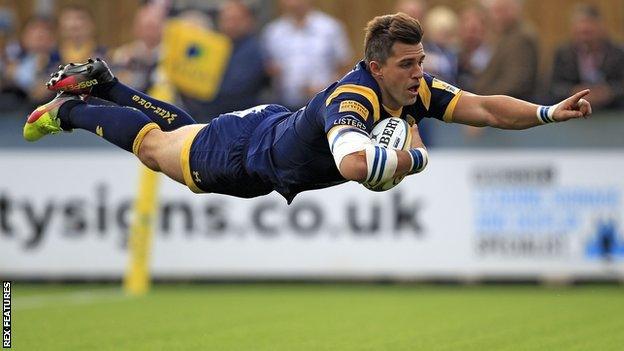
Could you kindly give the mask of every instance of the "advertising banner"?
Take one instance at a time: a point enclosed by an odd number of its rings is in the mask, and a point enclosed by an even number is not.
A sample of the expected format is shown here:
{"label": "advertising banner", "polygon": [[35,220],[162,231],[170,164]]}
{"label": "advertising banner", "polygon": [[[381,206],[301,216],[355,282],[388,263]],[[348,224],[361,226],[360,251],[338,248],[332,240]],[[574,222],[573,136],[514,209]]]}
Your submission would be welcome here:
{"label": "advertising banner", "polygon": [[[375,193],[356,183],[302,193],[289,205],[277,193],[254,199],[242,199],[212,194],[194,194],[183,186],[163,177],[159,193],[158,214],[151,253],[151,274],[157,278],[337,278],[408,279],[534,278],[551,277],[611,278],[624,276],[624,152],[564,152],[527,150],[523,151],[432,151],[429,167],[421,174],[408,177],[391,191]],[[121,278],[127,264],[127,233],[139,179],[139,165],[131,155],[118,152],[94,151],[16,152],[0,152],[0,275],[18,278]]]}

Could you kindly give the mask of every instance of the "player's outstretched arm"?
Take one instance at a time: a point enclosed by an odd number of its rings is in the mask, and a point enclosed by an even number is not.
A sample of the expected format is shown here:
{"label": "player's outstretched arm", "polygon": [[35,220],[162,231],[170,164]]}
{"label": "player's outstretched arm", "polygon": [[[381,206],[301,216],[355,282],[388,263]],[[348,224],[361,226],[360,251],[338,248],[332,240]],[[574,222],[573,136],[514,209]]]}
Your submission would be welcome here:
{"label": "player's outstretched arm", "polygon": [[[428,162],[428,155],[424,144],[419,134],[418,128],[415,123],[410,129],[411,139],[410,149],[418,151],[412,151],[411,155],[410,151],[396,150],[386,150],[389,152],[396,154],[396,169],[393,164],[394,172],[388,174],[388,177],[396,177],[419,172],[425,168]],[[369,162],[371,157],[367,157],[367,152],[366,148],[372,146],[370,139],[366,140],[360,138],[361,142],[360,146],[352,146],[355,148],[362,148],[358,151],[352,152],[341,158],[339,169],[342,176],[346,179],[356,181],[361,183],[366,182],[370,175],[372,166]]]}
{"label": "player's outstretched arm", "polygon": [[482,127],[487,126],[503,129],[524,129],[548,123],[559,122],[582,117],[587,118],[592,112],[591,104],[582,98],[591,92],[587,89],[577,93],[555,105],[549,106],[541,106],[507,96],[500,95],[490,96],[482,96],[464,92],[460,97],[453,114],[452,122]]}

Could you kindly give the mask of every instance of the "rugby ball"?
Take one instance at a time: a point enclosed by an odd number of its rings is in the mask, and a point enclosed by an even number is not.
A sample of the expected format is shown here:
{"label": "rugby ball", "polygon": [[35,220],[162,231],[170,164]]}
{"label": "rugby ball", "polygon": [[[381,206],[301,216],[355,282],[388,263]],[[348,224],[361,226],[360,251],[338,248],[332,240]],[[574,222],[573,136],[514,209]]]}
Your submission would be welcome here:
{"label": "rugby ball", "polygon": [[[408,150],[411,145],[411,133],[409,124],[405,120],[395,117],[391,117],[379,121],[373,128],[371,134],[371,138],[374,144],[387,148],[399,150]],[[391,189],[402,181],[405,176],[401,176],[376,185],[372,187],[364,185],[369,189],[375,191],[385,191]]]}
{"label": "rugby ball", "polygon": [[410,148],[411,140],[409,125],[406,120],[394,117],[390,117],[380,121],[372,128],[371,137],[375,144],[387,148],[402,150],[406,150]]}

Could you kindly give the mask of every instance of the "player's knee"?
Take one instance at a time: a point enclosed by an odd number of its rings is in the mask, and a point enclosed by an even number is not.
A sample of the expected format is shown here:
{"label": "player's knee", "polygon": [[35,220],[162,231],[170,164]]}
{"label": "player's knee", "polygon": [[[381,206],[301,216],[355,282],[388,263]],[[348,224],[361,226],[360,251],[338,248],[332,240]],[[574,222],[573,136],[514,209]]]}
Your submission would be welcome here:
{"label": "player's knee", "polygon": [[142,163],[149,168],[154,171],[159,171],[162,169],[159,165],[159,150],[162,150],[164,139],[164,134],[160,129],[155,129],[147,133],[140,145],[138,151],[137,156]]}

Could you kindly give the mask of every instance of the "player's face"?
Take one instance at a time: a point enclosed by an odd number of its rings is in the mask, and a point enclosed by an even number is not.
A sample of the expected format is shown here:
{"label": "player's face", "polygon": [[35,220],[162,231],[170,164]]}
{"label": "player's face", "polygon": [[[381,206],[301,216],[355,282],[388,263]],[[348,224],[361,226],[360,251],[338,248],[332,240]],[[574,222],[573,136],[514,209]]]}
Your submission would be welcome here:
{"label": "player's face", "polygon": [[403,106],[413,105],[416,102],[420,80],[423,76],[423,63],[425,55],[422,43],[414,44],[408,44],[397,42],[392,46],[392,55],[380,66],[379,73],[380,73],[378,81],[382,90],[382,94],[383,104],[392,109],[397,109]]}

